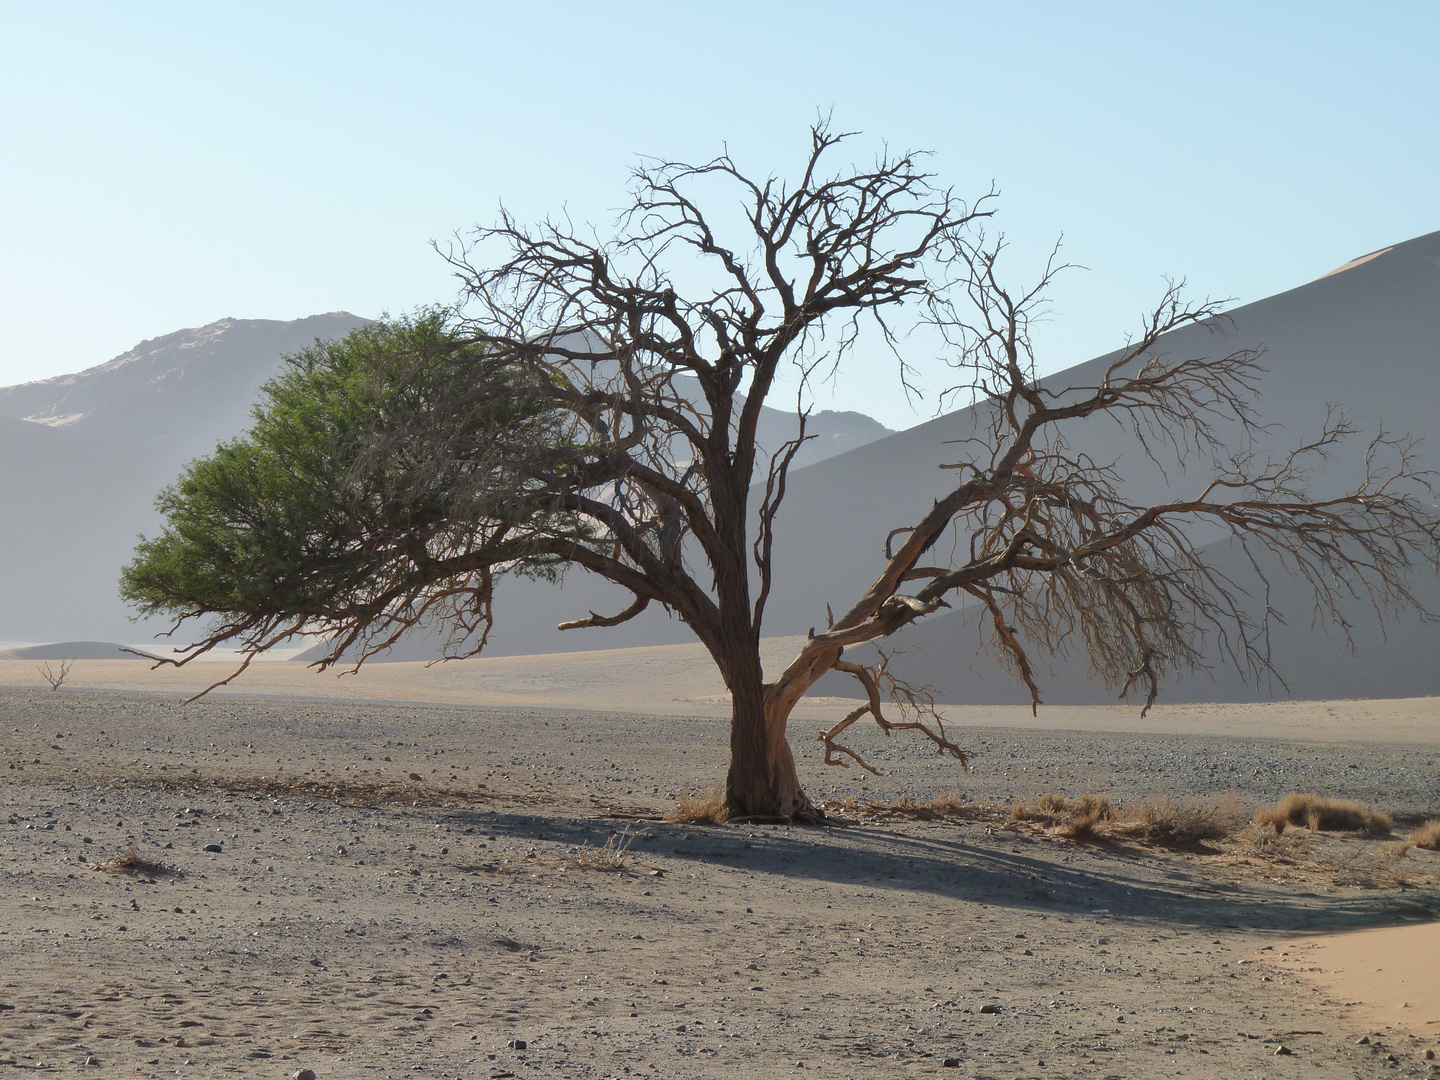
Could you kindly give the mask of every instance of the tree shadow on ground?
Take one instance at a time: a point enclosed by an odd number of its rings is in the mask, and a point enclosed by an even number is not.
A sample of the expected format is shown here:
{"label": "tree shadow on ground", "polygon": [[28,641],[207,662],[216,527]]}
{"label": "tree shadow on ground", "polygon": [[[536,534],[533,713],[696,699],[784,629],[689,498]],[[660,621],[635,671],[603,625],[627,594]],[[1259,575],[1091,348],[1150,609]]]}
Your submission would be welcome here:
{"label": "tree shadow on ground", "polygon": [[1071,844],[1006,832],[989,833],[981,826],[923,828],[843,824],[820,828],[676,825],[646,822],[639,828],[601,819],[572,819],[531,814],[461,810],[446,815],[453,823],[519,839],[601,847],[610,836],[628,831],[632,859],[661,866],[666,858],[714,864],[752,874],[871,890],[927,894],[951,900],[1056,914],[1100,914],[1191,926],[1286,931],[1339,930],[1440,916],[1440,894],[1430,891],[1371,890],[1328,894],[1252,881],[1224,879],[1193,862],[1167,853],[1098,844]]}

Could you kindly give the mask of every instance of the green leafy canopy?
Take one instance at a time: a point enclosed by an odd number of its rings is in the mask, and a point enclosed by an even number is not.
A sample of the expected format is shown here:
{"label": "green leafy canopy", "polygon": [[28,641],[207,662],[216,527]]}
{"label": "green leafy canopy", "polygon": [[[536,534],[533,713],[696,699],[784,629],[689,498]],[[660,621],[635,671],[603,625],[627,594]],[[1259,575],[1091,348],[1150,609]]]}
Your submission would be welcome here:
{"label": "green leafy canopy", "polygon": [[539,462],[562,472],[571,449],[563,416],[548,405],[543,378],[487,359],[484,348],[460,334],[449,310],[437,308],[368,325],[337,341],[317,344],[286,358],[286,371],[263,387],[251,431],[190,464],[156,501],[167,522],[159,537],[141,539],[134,560],[122,571],[121,592],[144,615],[212,619],[199,653],[225,641],[256,652],[298,633],[327,635],[337,643],[326,664],[358,641],[366,653],[382,647],[417,620],[443,615],[453,632],[481,644],[489,627],[491,590],[497,572],[553,575],[566,543],[584,535],[578,521],[534,496],[527,478]]}

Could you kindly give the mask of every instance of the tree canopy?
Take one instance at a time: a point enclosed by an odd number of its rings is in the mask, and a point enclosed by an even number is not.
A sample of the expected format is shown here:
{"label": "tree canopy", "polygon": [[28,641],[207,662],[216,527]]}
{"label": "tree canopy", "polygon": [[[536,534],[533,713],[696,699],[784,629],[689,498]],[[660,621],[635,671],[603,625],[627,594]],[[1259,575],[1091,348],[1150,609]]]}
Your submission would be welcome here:
{"label": "tree canopy", "polygon": [[[1324,499],[1311,493],[1311,473],[1353,429],[1337,413],[1311,438],[1278,455],[1255,450],[1258,352],[1171,358],[1163,344],[1177,328],[1220,325],[1218,304],[1188,302],[1172,287],[1094,386],[1053,387],[1039,378],[1029,328],[1057,268],[1019,292],[1000,281],[1001,243],[983,232],[993,195],[967,203],[933,181],[918,155],[882,156],[869,167],[832,167],[843,136],[818,123],[795,177],[751,179],[726,155],[699,166],[656,161],[637,168],[628,207],[608,240],[555,220],[525,227],[506,215],[447,253],[463,287],[459,308],[385,322],[293,357],[287,374],[267,386],[252,432],[192,466],[160,499],[167,529],[139,547],[122,586],[142,611],[212,621],[178,664],[232,641],[252,656],[300,633],[331,640],[322,668],[352,649],[360,661],[427,619],[448,626],[458,653],[483,647],[495,578],[506,573],[552,574],[570,565],[629,589],[628,608],[563,624],[571,628],[615,626],[657,602],[686,623],[712,656],[733,697],[727,802],[734,814],[805,817],[814,813],[795,768],[786,732],[793,705],[829,670],[857,678],[865,700],[823,735],[828,763],[873,768],[840,737],[867,714],[886,731],[909,727],[964,762],[941,717],[877,666],[844,655],[954,603],[977,604],[991,619],[995,654],[1040,701],[1031,655],[1081,641],[1097,676],[1152,703],[1165,674],[1197,664],[1206,634],[1222,634],[1232,660],[1253,672],[1268,664],[1263,631],[1237,601],[1237,584],[1208,567],[1194,530],[1199,521],[1266,549],[1313,585],[1321,610],[1338,614],[1341,594],[1362,594],[1382,608],[1417,604],[1406,580],[1414,566],[1440,567],[1440,534],[1408,439],[1381,434],[1370,442],[1360,482]],[[862,332],[889,345],[904,381],[916,365],[896,327],[919,320],[944,338],[956,389],[976,402],[977,435],[957,452],[950,492],[895,526],[869,583],[836,583],[860,599],[811,636],[786,670],[767,680],[758,655],[789,468],[805,435],[806,408],[797,409],[798,437],[767,457],[755,440],[760,411],[785,374],[842,376]],[[1152,460],[1201,461],[1204,480],[1155,504],[1130,502],[1116,469],[1071,448],[1076,424],[1119,421]]]}

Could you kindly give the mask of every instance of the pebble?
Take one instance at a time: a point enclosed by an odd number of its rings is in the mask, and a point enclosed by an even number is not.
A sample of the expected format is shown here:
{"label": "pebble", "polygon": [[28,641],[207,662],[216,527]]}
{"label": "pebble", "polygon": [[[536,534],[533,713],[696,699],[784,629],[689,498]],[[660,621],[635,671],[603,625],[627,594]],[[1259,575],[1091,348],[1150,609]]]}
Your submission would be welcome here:
{"label": "pebble", "polygon": [[307,1068],[298,1070],[291,1074],[291,1080],[316,1080],[316,1073],[312,1070]]}
{"label": "pebble", "polygon": [[515,1050],[526,1050],[528,1046],[527,1040],[512,1038],[508,1044],[508,1048]]}
{"label": "pebble", "polygon": [[1428,1061],[1436,1059],[1436,1053],[1434,1049],[1427,1048],[1424,1053],[1424,1058]]}
{"label": "pebble", "polygon": [[222,853],[223,849],[221,845],[216,843],[205,844],[203,849],[205,852],[216,853]]}
{"label": "pebble", "polygon": [[1279,1044],[1274,1051],[1274,1056],[1288,1056],[1293,1054],[1292,1050],[1283,1044]]}
{"label": "pebble", "polygon": [[979,1012],[982,1014],[999,1014],[1001,1010],[1000,1006],[995,1004],[986,1004],[981,1006]]}
{"label": "pebble", "polygon": [[950,1058],[945,1058],[942,1063],[942,1067],[949,1068],[957,1068],[960,1066],[961,1062],[959,1058],[952,1057]]}

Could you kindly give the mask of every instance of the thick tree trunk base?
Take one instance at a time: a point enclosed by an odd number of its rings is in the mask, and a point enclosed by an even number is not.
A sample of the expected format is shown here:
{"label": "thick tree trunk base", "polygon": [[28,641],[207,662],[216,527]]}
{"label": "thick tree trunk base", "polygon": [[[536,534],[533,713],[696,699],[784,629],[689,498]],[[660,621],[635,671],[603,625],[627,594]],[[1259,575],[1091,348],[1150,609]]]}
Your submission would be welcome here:
{"label": "thick tree trunk base", "polygon": [[796,822],[811,823],[825,820],[824,811],[813,804],[803,790],[785,731],[785,719],[770,705],[765,708],[761,722],[752,726],[737,722],[732,734],[732,756],[726,788],[727,805],[731,820]]}

